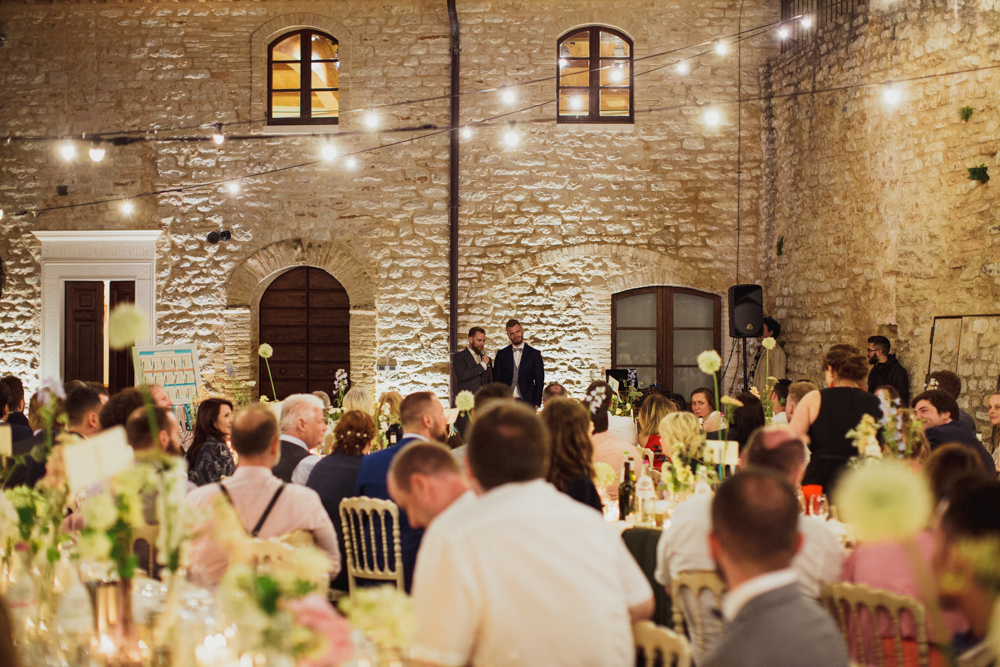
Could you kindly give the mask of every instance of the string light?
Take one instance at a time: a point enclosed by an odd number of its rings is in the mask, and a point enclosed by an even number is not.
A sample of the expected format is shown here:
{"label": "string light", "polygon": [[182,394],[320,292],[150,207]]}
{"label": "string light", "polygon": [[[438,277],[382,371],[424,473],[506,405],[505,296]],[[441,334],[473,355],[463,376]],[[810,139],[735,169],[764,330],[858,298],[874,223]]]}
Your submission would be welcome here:
{"label": "string light", "polygon": [[579,111],[584,108],[584,100],[582,95],[575,95],[570,98],[569,103],[570,110]]}
{"label": "string light", "polygon": [[623,68],[621,64],[615,63],[617,64],[613,65],[609,73],[609,77],[611,81],[617,83],[622,81],[625,77],[625,73]]}
{"label": "string light", "polygon": [[520,142],[520,134],[512,126],[503,134],[503,141],[506,146],[510,148],[516,147]]}
{"label": "string light", "polygon": [[468,126],[464,126],[460,131],[460,137],[463,139],[470,139],[473,135],[472,129]]}
{"label": "string light", "polygon": [[504,103],[508,105],[511,105],[515,103],[517,99],[517,96],[514,90],[510,88],[504,88],[501,93],[501,98]]}
{"label": "string light", "polygon": [[728,45],[724,41],[720,40],[716,40],[714,47],[716,53],[720,55],[725,55],[728,51]]}
{"label": "string light", "polygon": [[895,109],[902,102],[903,94],[902,90],[898,85],[890,84],[883,90],[882,97],[884,105],[890,109]]}
{"label": "string light", "polygon": [[358,165],[358,162],[356,158],[350,155],[345,161],[345,165],[347,169],[352,170],[356,169]]}
{"label": "string light", "polygon": [[801,23],[802,27],[807,29],[812,26],[812,20],[810,16],[803,16],[801,19]]}
{"label": "string light", "polygon": [[225,140],[225,136],[223,132],[223,128],[222,123],[216,123],[215,127],[215,131],[212,136],[212,140],[218,145],[223,144]]}
{"label": "string light", "polygon": [[97,145],[93,145],[89,150],[89,155],[91,160],[96,163],[100,162],[104,159],[106,152],[104,148]]}
{"label": "string light", "polygon": [[564,58],[560,58],[558,62],[560,68],[564,68],[568,65],[568,61]]}
{"label": "string light", "polygon": [[377,113],[376,115],[374,111],[370,111],[364,115],[363,121],[364,125],[369,129],[375,129],[379,123],[379,119]]}
{"label": "string light", "polygon": [[327,143],[322,146],[321,152],[322,160],[331,161],[337,157],[338,153],[336,146],[331,143]]}
{"label": "string light", "polygon": [[722,121],[722,115],[717,109],[710,109],[705,112],[703,119],[705,124],[710,127],[718,127]]}
{"label": "string light", "polygon": [[239,193],[241,189],[240,183],[237,181],[231,181],[225,186],[229,193],[234,195]]}
{"label": "string light", "polygon": [[676,68],[677,72],[681,75],[685,75],[689,73],[690,67],[687,61],[682,61],[677,64]]}
{"label": "string light", "polygon": [[76,155],[76,150],[75,145],[71,142],[68,141],[60,145],[59,150],[60,155],[64,160],[69,161],[73,160]]}
{"label": "string light", "polygon": [[779,39],[783,40],[789,38],[790,32],[788,28],[783,26],[777,30],[777,35]]}
{"label": "string light", "polygon": [[121,212],[126,215],[131,215],[134,211],[134,203],[130,200],[125,200],[121,203],[120,208]]}

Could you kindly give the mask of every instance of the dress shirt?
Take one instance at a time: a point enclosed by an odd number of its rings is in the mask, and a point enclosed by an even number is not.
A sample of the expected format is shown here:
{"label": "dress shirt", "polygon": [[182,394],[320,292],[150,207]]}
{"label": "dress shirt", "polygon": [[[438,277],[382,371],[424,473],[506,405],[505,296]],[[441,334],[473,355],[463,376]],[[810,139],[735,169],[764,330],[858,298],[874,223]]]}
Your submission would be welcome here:
{"label": "dress shirt", "polygon": [[777,425],[779,424],[788,425],[788,419],[786,411],[782,411],[782,412],[775,414],[772,419],[772,425]]}
{"label": "dress shirt", "polygon": [[629,444],[638,446],[638,436],[635,422],[631,417],[612,415],[609,414],[608,420],[609,420],[608,432]]}
{"label": "dress shirt", "polygon": [[594,463],[602,462],[610,465],[616,474],[616,481],[607,487],[608,498],[615,501],[618,496],[618,488],[623,472],[624,451],[628,451],[632,461],[632,466],[634,470],[641,459],[641,451],[633,444],[627,443],[613,434],[609,430],[599,433],[595,433],[591,436],[594,448]]}
{"label": "dress shirt", "polygon": [[469,346],[469,351],[472,355],[477,364],[481,365],[484,369],[488,369],[488,362],[484,361],[481,355],[477,353]]}
{"label": "dress shirt", "polygon": [[[292,473],[291,482],[300,485],[306,485],[313,469],[322,457],[311,454],[299,462]],[[285,434],[281,434],[280,439],[299,446],[308,452],[309,448],[304,441],[296,437]]]}
{"label": "dress shirt", "polygon": [[418,627],[413,646],[414,658],[444,665],[544,665],[548,667],[621,666],[635,664],[629,609],[652,598],[649,583],[614,528],[605,522],[601,515],[575,501],[541,479],[527,482],[504,484],[465,504],[438,516],[428,528],[417,565],[413,594]]}
{"label": "dress shirt", "polygon": [[[671,516],[670,525],[663,531],[658,542],[655,580],[667,587],[678,572],[715,569],[715,564],[709,552],[708,535],[712,528],[711,515],[712,494],[696,495],[679,505]],[[798,526],[803,538],[801,548],[792,561],[792,567],[797,574],[800,588],[807,597],[818,599],[823,584],[839,581],[844,557],[844,551],[838,537],[826,523],[817,516],[800,516]]]}
{"label": "dress shirt", "polygon": [[524,344],[523,341],[520,346],[512,346],[512,351],[514,367],[513,380],[513,395],[515,399],[520,399],[521,397],[518,385],[519,367],[521,362]]}
{"label": "dress shirt", "polygon": [[[299,530],[311,533],[318,547],[333,560],[332,576],[336,576],[341,570],[340,552],[332,523],[322,504],[319,496],[314,490],[295,484],[287,484],[260,530],[258,537],[264,540],[285,535]],[[282,482],[267,467],[242,465],[224,483],[237,513],[245,529],[249,531],[257,524]],[[217,585],[228,566],[228,555],[215,540],[209,525],[204,534],[191,542],[191,572],[194,579],[206,585]],[[221,493],[218,484],[207,484],[188,494],[186,500],[189,505],[208,513]]]}
{"label": "dress shirt", "polygon": [[786,568],[754,577],[744,582],[734,589],[728,592],[723,598],[722,607],[723,616],[726,621],[732,621],[743,607],[751,600],[766,593],[794,583],[798,580],[798,576],[792,568]]}

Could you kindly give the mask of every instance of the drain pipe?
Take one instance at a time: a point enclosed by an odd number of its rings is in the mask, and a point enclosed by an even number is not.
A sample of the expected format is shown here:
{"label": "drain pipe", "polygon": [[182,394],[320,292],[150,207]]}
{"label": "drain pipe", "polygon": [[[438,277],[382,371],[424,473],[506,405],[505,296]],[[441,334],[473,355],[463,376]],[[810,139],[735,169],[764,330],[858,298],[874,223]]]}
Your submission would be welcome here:
{"label": "drain pipe", "polygon": [[[459,134],[460,116],[459,112],[460,90],[460,31],[456,4],[456,0],[447,0],[450,29],[451,73],[451,103],[449,177],[449,230],[450,234],[449,251],[449,363],[458,349],[457,327],[458,323],[458,268],[459,218]],[[453,378],[450,393],[453,401],[455,393]]]}

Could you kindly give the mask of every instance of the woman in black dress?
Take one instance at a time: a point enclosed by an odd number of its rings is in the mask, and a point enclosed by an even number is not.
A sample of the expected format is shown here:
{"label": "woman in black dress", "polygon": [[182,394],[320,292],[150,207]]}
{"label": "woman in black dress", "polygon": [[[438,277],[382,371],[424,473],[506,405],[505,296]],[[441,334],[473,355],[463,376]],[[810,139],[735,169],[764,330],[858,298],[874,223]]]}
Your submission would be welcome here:
{"label": "woman in black dress", "polygon": [[230,401],[219,398],[207,398],[199,406],[195,424],[192,443],[185,455],[188,465],[188,480],[198,486],[219,482],[224,477],[231,476],[235,470],[235,463],[225,440],[231,436],[233,416],[233,406]]}
{"label": "woman in black dress", "polygon": [[549,470],[546,479],[559,490],[580,502],[603,512],[602,502],[593,481],[594,473],[594,454],[590,431],[590,421],[587,409],[578,400],[556,397],[547,401],[540,415],[551,433],[551,449]]}
{"label": "woman in black dress", "polygon": [[842,344],[831,347],[822,360],[827,388],[807,393],[797,406],[789,428],[794,433],[808,442],[811,453],[811,459],[802,482],[803,485],[821,485],[825,494],[831,493],[839,475],[849,459],[858,454],[853,442],[846,436],[847,432],[855,428],[865,413],[880,419],[881,412],[878,398],[864,389],[869,367],[868,358],[858,347]]}

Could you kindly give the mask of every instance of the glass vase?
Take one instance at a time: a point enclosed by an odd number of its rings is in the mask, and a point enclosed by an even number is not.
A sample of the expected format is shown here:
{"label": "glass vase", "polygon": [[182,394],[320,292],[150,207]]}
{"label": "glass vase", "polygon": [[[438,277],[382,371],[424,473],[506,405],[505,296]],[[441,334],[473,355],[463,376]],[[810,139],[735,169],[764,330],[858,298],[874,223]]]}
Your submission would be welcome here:
{"label": "glass vase", "polygon": [[92,654],[96,661],[104,667],[143,667],[149,664],[151,656],[149,649],[140,639],[133,612],[133,579],[120,579],[115,581],[102,582],[97,586],[95,605],[95,636]]}

